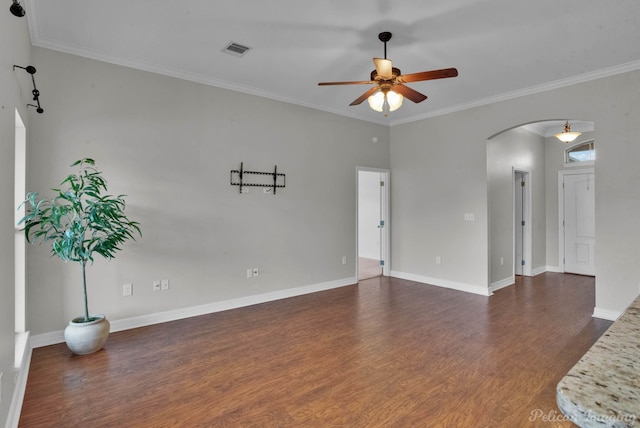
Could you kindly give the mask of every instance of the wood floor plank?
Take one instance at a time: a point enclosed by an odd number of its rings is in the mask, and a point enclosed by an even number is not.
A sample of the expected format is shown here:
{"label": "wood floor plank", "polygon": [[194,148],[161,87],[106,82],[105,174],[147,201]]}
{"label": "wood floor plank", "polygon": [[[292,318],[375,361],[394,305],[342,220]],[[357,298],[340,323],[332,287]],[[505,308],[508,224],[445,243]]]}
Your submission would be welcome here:
{"label": "wood floor plank", "polygon": [[594,305],[594,279],[589,277],[548,273],[531,278],[518,278],[516,285],[498,291],[490,298],[401,280],[381,277],[363,281],[358,285],[111,334],[104,350],[88,356],[73,356],[63,344],[34,349],[20,423],[21,427],[74,427],[84,425],[106,427],[317,427],[336,426],[363,427],[433,427],[570,426],[555,406],[555,385],[612,323],[591,317]]}

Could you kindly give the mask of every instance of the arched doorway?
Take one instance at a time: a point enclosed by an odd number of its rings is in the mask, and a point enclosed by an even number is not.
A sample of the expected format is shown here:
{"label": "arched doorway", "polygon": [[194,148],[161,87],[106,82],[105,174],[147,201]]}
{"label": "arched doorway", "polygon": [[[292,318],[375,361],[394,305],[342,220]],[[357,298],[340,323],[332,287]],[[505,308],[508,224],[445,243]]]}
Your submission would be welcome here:
{"label": "arched doorway", "polygon": [[[517,274],[531,276],[547,271],[564,272],[564,240],[563,198],[562,189],[558,189],[558,177],[568,171],[575,170],[575,166],[565,162],[566,143],[560,141],[553,135],[563,130],[565,119],[535,122],[510,128],[490,137],[487,142],[487,185],[489,220],[489,281],[491,291],[513,284]],[[571,130],[582,132],[580,140],[593,139],[594,123],[571,120]],[[525,179],[525,191],[519,194],[516,185]],[[519,260],[523,269],[516,269]]]}

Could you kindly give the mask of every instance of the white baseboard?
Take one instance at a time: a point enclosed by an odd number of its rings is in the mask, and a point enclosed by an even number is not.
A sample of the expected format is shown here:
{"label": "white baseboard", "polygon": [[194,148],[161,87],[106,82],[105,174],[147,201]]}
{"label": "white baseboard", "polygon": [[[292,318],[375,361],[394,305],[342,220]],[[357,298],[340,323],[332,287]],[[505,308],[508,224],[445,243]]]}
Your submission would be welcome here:
{"label": "white baseboard", "polygon": [[564,271],[561,267],[557,266],[551,266],[547,265],[546,267],[546,271],[548,272],[559,273],[564,273]]}
{"label": "white baseboard", "polygon": [[491,294],[496,291],[511,285],[515,284],[515,278],[516,277],[512,276],[499,281],[497,281],[491,284],[490,289]]}
{"label": "white baseboard", "polygon": [[536,276],[546,272],[547,270],[547,266],[538,266],[540,267],[533,268],[532,271],[532,276]]}
{"label": "white baseboard", "polygon": [[[349,278],[276,291],[206,304],[123,319],[110,321],[111,327],[110,332],[116,332],[166,322],[253,305],[312,293],[356,284],[358,279],[354,276]],[[64,342],[64,331],[55,331],[32,336],[30,342],[31,347],[35,348]]]}
{"label": "white baseboard", "polygon": [[460,291],[487,296],[492,295],[491,290],[487,287],[456,282],[434,278],[408,273],[392,270],[390,276],[398,278],[446,288],[448,288]]}
{"label": "white baseboard", "polygon": [[29,344],[31,348],[37,348],[51,345],[64,342],[64,330],[59,330],[61,331],[56,331],[39,334],[31,336]]}
{"label": "white baseboard", "polygon": [[611,321],[616,321],[622,313],[623,312],[617,311],[613,311],[599,308],[595,307],[592,317],[597,318],[603,319]]}
{"label": "white baseboard", "polygon": [[29,331],[24,334],[24,349],[20,349],[21,356],[20,361],[15,361],[16,365],[14,374],[15,378],[14,391],[9,409],[8,416],[5,426],[7,428],[16,428],[18,427],[27,381],[31,357],[32,349],[29,343]]}

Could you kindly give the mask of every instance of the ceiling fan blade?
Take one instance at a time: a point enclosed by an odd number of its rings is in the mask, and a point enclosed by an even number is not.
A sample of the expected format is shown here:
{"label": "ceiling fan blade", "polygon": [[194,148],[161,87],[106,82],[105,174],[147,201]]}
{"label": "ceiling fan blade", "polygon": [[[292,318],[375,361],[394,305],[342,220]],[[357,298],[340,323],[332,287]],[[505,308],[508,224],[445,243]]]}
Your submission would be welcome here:
{"label": "ceiling fan blade", "polygon": [[427,97],[427,96],[411,88],[401,84],[395,84],[392,88],[393,91],[402,95],[415,103],[423,102]]}
{"label": "ceiling fan blade", "polygon": [[393,77],[392,70],[392,61],[385,58],[373,58],[373,60],[376,70],[378,76],[384,80],[389,80]]}
{"label": "ceiling fan blade", "polygon": [[337,85],[341,85],[362,84],[371,84],[376,83],[373,81],[346,81],[342,82],[319,82],[318,85],[320,86]]}
{"label": "ceiling fan blade", "polygon": [[353,106],[358,105],[360,104],[370,96],[372,95],[379,90],[379,86],[377,86],[370,89],[363,94],[351,103],[348,105]]}
{"label": "ceiling fan blade", "polygon": [[405,83],[446,78],[454,77],[458,76],[458,72],[456,68],[448,68],[446,69],[442,69],[409,74],[399,76],[396,78],[396,82],[401,83]]}

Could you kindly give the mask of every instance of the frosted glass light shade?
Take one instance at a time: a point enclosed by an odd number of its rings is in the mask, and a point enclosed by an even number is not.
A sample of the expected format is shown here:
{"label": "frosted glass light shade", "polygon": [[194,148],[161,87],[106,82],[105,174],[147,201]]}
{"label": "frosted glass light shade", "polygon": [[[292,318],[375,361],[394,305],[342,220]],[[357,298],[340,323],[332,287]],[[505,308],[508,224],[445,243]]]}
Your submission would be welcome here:
{"label": "frosted glass light shade", "polygon": [[388,107],[388,111],[394,111],[398,109],[402,104],[403,100],[403,96],[393,91],[389,90],[386,95],[382,91],[378,91],[369,97],[368,98],[368,102],[371,108],[376,111],[381,112],[385,110],[384,105],[386,100]]}
{"label": "frosted glass light shade", "polygon": [[574,141],[581,133],[579,132],[562,132],[564,133],[555,134],[556,137],[560,140],[566,143]]}
{"label": "frosted glass light shade", "polygon": [[371,108],[376,111],[381,112],[383,111],[384,98],[384,94],[382,91],[378,91],[372,95],[368,97],[368,102]]}
{"label": "frosted glass light shade", "polygon": [[567,143],[574,141],[580,134],[581,136],[581,132],[572,132],[568,121],[566,121],[564,128],[564,132],[556,134],[555,133],[555,137],[564,142]]}
{"label": "frosted glass light shade", "polygon": [[390,111],[394,111],[398,109],[402,104],[403,100],[403,96],[393,91],[389,91],[387,94],[387,101],[389,105],[389,109]]}

